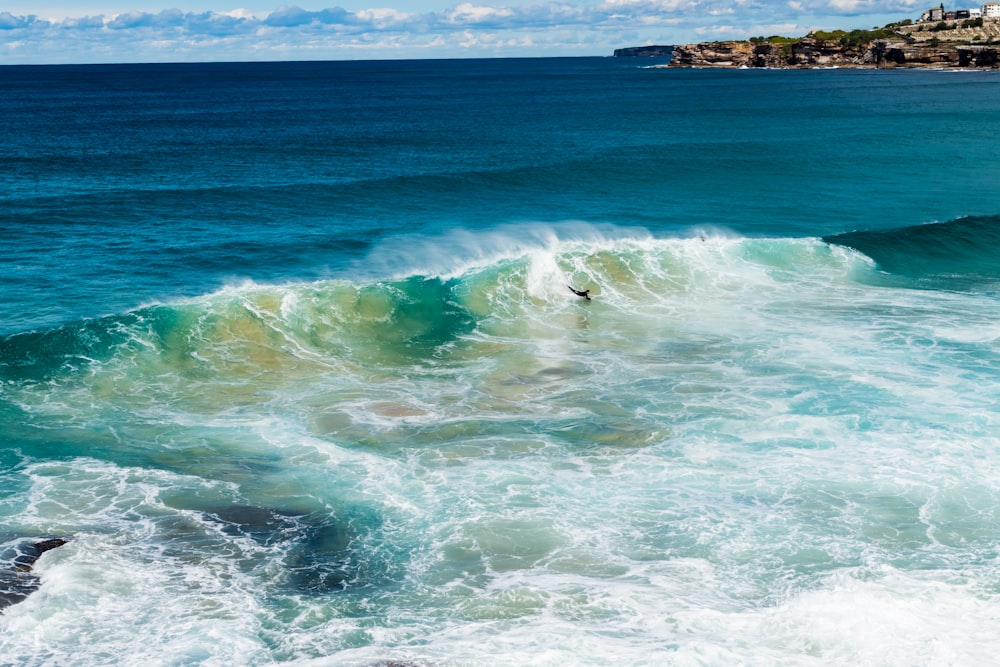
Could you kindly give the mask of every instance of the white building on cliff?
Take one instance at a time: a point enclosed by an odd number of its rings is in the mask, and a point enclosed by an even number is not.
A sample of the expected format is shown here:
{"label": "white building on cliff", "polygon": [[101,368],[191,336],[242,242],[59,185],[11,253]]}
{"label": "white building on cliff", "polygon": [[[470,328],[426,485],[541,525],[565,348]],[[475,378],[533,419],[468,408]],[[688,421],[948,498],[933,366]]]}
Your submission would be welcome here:
{"label": "white building on cliff", "polygon": [[920,21],[924,22],[929,21],[942,21],[945,17],[945,11],[943,3],[938,7],[932,8],[922,13]]}
{"label": "white building on cliff", "polygon": [[1000,2],[991,1],[982,5],[981,9],[977,8],[965,10],[957,10],[953,12],[946,12],[943,3],[939,5],[923,12],[920,19],[921,22],[936,22],[960,18],[969,18],[1000,19]]}

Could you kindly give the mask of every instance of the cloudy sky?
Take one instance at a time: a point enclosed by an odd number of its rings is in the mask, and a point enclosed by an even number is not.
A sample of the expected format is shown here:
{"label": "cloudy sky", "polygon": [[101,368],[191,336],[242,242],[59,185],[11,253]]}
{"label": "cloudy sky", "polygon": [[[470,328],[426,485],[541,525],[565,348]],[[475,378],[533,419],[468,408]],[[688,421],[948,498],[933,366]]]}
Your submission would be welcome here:
{"label": "cloudy sky", "polygon": [[304,0],[301,4],[275,6],[272,0],[59,0],[12,0],[0,6],[0,64],[286,60],[508,57],[610,55],[616,47],[650,44],[666,44],[778,34],[803,35],[811,29],[866,28],[920,15],[931,0],[697,0],[415,0],[348,0],[336,5],[323,0]]}

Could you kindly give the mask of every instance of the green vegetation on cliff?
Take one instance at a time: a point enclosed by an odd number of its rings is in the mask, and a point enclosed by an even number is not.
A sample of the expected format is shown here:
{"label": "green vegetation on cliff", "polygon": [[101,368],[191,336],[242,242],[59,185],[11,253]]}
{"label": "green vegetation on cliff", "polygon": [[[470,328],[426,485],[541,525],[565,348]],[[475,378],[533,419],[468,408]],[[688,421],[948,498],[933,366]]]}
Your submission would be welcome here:
{"label": "green vegetation on cliff", "polygon": [[984,41],[991,44],[1000,31],[1000,23],[994,21],[992,27],[985,24],[983,17],[974,19],[943,21],[935,23],[914,23],[911,18],[887,24],[880,28],[847,30],[816,30],[803,37],[791,37],[776,35],[751,37],[748,41],[755,46],[764,45],[783,45],[796,44],[805,39],[813,39],[837,44],[846,49],[858,49],[867,47],[877,40],[901,39],[911,43],[915,41],[928,41],[935,45],[943,40],[952,41],[963,41],[969,43]]}
{"label": "green vegetation on cliff", "polygon": [[775,36],[766,37],[762,36],[756,37],[752,37],[748,40],[753,44],[788,44],[798,42],[801,38],[779,36],[775,35]]}
{"label": "green vegetation on cliff", "polygon": [[878,39],[889,39],[897,36],[894,30],[888,27],[878,28],[880,29],[868,30],[857,29],[849,32],[843,30],[825,31],[815,31],[809,36],[826,41],[835,41],[840,43],[844,48],[854,48],[865,46]]}
{"label": "green vegetation on cliff", "polygon": [[981,68],[1000,69],[1000,49],[994,46],[994,41],[1000,41],[1000,20],[988,19],[947,20],[937,23],[903,20],[867,30],[816,30],[803,37],[759,36],[748,39],[710,42],[675,46],[671,67],[791,68],[832,67],[885,68],[908,67],[941,68]]}
{"label": "green vegetation on cliff", "polygon": [[[865,46],[879,39],[889,39],[898,37],[897,29],[901,26],[911,24],[910,19],[902,22],[892,23],[880,28],[869,30],[856,29],[849,31],[841,30],[825,31],[819,30],[811,32],[805,37],[829,42],[837,42],[845,48],[855,48]],[[769,37],[759,36],[748,39],[754,45],[766,44],[793,44],[801,41],[804,37],[788,37],[775,35]]]}

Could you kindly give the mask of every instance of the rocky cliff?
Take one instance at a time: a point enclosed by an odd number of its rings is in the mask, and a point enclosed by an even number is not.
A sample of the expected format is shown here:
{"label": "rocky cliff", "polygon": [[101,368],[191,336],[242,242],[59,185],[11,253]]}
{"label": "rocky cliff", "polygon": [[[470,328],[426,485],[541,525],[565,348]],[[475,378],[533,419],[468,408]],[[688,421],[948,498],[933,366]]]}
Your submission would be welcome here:
{"label": "rocky cliff", "polygon": [[616,57],[667,57],[672,54],[673,46],[657,45],[648,45],[646,46],[621,48],[615,50],[613,55]]}
{"label": "rocky cliff", "polygon": [[746,41],[712,42],[675,46],[669,67],[742,68],[814,68],[821,67],[866,68],[919,67],[934,68],[1000,68],[1000,46],[945,43],[911,42],[904,40],[877,40],[867,45],[854,47],[846,46],[836,41],[828,41],[808,37],[782,43],[757,43]]}

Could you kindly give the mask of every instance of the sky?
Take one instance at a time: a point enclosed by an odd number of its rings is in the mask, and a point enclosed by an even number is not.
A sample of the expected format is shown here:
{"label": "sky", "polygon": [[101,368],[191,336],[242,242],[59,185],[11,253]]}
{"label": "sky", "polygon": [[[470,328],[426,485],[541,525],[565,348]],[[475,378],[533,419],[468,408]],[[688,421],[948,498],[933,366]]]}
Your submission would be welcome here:
{"label": "sky", "polygon": [[581,56],[611,56],[615,48],[656,44],[672,44],[777,35],[800,36],[814,29],[865,29],[908,18],[916,19],[932,0],[368,0],[348,0],[341,5],[323,0],[276,6],[266,0],[50,0],[13,0],[5,4],[0,0],[0,65],[29,64],[309,60],[374,60],[378,59]]}

